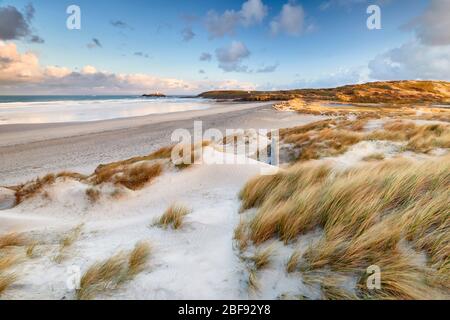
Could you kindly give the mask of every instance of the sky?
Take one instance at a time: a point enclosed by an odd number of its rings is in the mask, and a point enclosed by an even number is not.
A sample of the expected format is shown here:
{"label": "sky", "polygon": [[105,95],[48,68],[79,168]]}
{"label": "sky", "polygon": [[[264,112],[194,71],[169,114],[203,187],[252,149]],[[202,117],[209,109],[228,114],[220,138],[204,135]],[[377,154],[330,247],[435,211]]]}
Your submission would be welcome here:
{"label": "sky", "polygon": [[[372,81],[414,79],[450,80],[450,0],[240,0],[219,1],[215,0],[70,0],[0,0],[0,94],[138,94],[158,91],[169,94],[194,94],[214,89],[272,90],[279,89],[330,87]],[[380,29],[368,29],[367,22],[373,12],[367,13],[368,7],[376,4],[380,10]],[[76,21],[67,11],[72,4],[80,9],[80,29],[67,28],[67,23]]]}

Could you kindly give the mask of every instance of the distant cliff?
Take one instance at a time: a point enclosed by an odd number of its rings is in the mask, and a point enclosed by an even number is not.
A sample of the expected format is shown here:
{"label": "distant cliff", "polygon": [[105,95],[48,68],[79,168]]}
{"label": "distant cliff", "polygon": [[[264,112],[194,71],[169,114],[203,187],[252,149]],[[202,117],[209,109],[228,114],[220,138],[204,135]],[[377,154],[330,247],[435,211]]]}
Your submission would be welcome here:
{"label": "distant cliff", "polygon": [[450,82],[440,81],[391,81],[387,82],[374,82],[356,85],[349,85],[335,88],[325,89],[304,89],[273,91],[211,91],[200,94],[199,97],[216,99],[229,99],[241,101],[273,101],[288,100],[296,98],[300,98],[306,100],[323,100],[356,103],[393,103],[397,104],[408,103],[435,103],[450,104]]}

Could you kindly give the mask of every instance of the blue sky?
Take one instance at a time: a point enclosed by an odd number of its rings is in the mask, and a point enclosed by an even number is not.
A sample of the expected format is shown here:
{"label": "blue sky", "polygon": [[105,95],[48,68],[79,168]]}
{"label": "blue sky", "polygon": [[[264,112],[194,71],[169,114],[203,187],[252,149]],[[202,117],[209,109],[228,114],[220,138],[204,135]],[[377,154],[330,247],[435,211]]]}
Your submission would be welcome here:
{"label": "blue sky", "polygon": [[[405,78],[428,78],[448,80],[444,72],[449,63],[448,34],[443,34],[440,42],[425,40],[427,29],[446,31],[446,21],[436,22],[426,14],[442,15],[448,21],[449,1],[443,0],[373,0],[270,1],[266,0],[230,1],[203,0],[153,1],[135,0],[82,0],[64,1],[44,0],[34,1],[0,1],[0,8],[11,6],[26,16],[26,5],[32,4],[35,14],[26,22],[29,26],[28,35],[18,35],[9,40],[5,35],[2,40],[4,48],[14,43],[17,54],[32,53],[38,60],[39,68],[28,82],[18,77],[17,81],[6,83],[0,79],[0,94],[20,93],[24,90],[47,93],[89,93],[93,86],[84,86],[73,80],[75,73],[88,76],[87,82],[106,78],[106,84],[120,82],[116,88],[106,88],[94,83],[96,90],[103,93],[128,93],[146,89],[164,90],[174,93],[197,92],[215,87],[226,88],[276,89],[283,88],[332,86],[356,82]],[[412,65],[418,63],[421,55],[436,60],[442,65],[412,72],[402,57],[408,50],[418,51],[413,61],[407,61]],[[66,8],[74,3],[81,8],[81,30],[67,30],[66,25]],[[369,30],[366,25],[367,16],[366,9],[372,3],[381,7],[382,30]],[[66,87],[58,88],[55,76],[43,70],[49,66],[66,70],[57,74],[67,83]],[[150,76],[144,87],[135,84],[137,78],[130,75]],[[30,40],[31,35],[38,35],[45,42],[37,43]],[[200,57],[204,52],[211,56],[210,61],[201,61]],[[14,72],[21,68],[9,66],[8,72]],[[90,73],[82,70],[87,66],[91,66]],[[92,45],[95,38],[101,46]],[[248,5],[246,12],[242,7],[247,1]],[[0,20],[0,36],[4,34]],[[77,88],[68,88],[72,82]]]}

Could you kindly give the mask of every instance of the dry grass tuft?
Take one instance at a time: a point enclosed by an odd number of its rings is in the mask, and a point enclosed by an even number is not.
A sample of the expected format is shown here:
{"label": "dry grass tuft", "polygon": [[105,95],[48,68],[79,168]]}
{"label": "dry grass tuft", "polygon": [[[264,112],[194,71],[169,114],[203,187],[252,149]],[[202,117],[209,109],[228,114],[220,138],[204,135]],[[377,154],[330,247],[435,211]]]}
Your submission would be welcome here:
{"label": "dry grass tuft", "polygon": [[60,263],[66,258],[67,251],[79,238],[82,232],[82,230],[84,226],[84,224],[80,224],[68,232],[60,241],[59,253],[58,254],[54,259],[55,262]]}
{"label": "dry grass tuft", "polygon": [[249,269],[249,274],[247,283],[249,291],[249,292],[254,294],[259,292],[260,290],[260,284],[257,275],[257,270],[253,269],[251,269],[250,271]]}
{"label": "dry grass tuft", "polygon": [[23,246],[26,242],[26,240],[23,235],[16,233],[11,233],[0,236],[0,249],[3,249],[8,247],[12,247]]}
{"label": "dry grass tuft", "polygon": [[32,258],[35,256],[35,250],[38,244],[35,242],[32,243],[26,247],[26,256],[31,259]]}
{"label": "dry grass tuft", "polygon": [[115,287],[125,275],[124,267],[127,263],[125,255],[123,253],[119,253],[101,262],[96,263],[89,268],[83,275],[80,282],[80,287],[77,291],[77,299],[82,300],[92,299],[97,294],[105,291],[114,289]]}
{"label": "dry grass tuft", "polygon": [[8,255],[4,255],[0,256],[0,272],[1,272],[17,264],[21,259],[19,255],[15,254],[6,254]]}
{"label": "dry grass tuft", "polygon": [[98,189],[94,188],[89,188],[87,189],[86,190],[86,195],[88,199],[91,203],[95,203],[100,199],[101,195],[100,191]]}
{"label": "dry grass tuft", "polygon": [[288,273],[292,273],[296,271],[299,265],[299,261],[300,261],[302,255],[301,254],[299,251],[294,251],[288,260],[286,266],[286,272]]}
{"label": "dry grass tuft", "polygon": [[273,246],[270,246],[264,249],[258,249],[254,256],[252,257],[251,258],[251,262],[252,261],[256,270],[259,270],[269,266],[270,262],[275,250]]}
{"label": "dry grass tuft", "polygon": [[189,214],[191,210],[182,205],[174,204],[166,210],[164,214],[156,221],[155,225],[165,228],[171,227],[176,230],[181,228],[183,224],[185,216]]}
{"label": "dry grass tuft", "polygon": [[143,242],[137,244],[133,250],[127,253],[120,252],[101,262],[98,262],[88,268],[81,278],[80,287],[77,291],[76,296],[78,300],[84,300],[93,299],[98,294],[116,289],[121,284],[132,279],[138,274],[143,271],[145,265],[151,253],[151,249],[150,244]]}
{"label": "dry grass tuft", "polygon": [[89,177],[87,176],[82,174],[76,173],[74,172],[65,171],[58,173],[56,176],[56,178],[68,178],[73,180],[82,181],[86,180]]}
{"label": "dry grass tuft", "polygon": [[14,273],[10,273],[8,274],[0,274],[0,296],[15,282],[17,281],[17,277]]}
{"label": "dry grass tuft", "polygon": [[234,231],[234,236],[233,238],[235,241],[240,252],[244,251],[247,248],[249,239],[248,238],[248,230],[247,225],[244,220],[241,220],[240,222]]}
{"label": "dry grass tuft", "polygon": [[48,174],[42,178],[38,178],[34,180],[17,187],[16,190],[16,201],[18,205],[23,201],[34,196],[43,190],[47,186],[52,185],[55,181],[57,177],[53,174]]}
{"label": "dry grass tuft", "polygon": [[[448,214],[450,206],[450,156],[416,162],[403,159],[396,159],[373,163],[343,172],[333,172],[317,164],[296,165],[273,176],[261,176],[250,181],[244,188],[241,193],[244,208],[259,207],[256,215],[248,222],[249,238],[257,245],[274,237],[288,242],[295,240],[298,236],[319,228],[324,232],[323,240],[306,250],[302,260],[305,270],[320,270],[326,268],[334,271],[364,274],[367,267],[374,264],[380,266],[383,271],[398,270],[399,277],[385,278],[386,283],[382,293],[367,292],[371,297],[396,298],[420,297],[411,288],[416,288],[425,295],[438,296],[435,292],[449,287],[448,255],[450,239]],[[428,256],[427,267],[407,258],[401,244],[405,237],[409,245]],[[289,264],[292,271],[296,257]],[[403,261],[402,270],[400,274],[399,261]]]}
{"label": "dry grass tuft", "polygon": [[96,185],[109,182],[113,183],[117,185],[121,185],[131,190],[137,190],[141,189],[162,173],[162,165],[158,163],[150,165],[144,162],[130,165],[124,167],[118,166],[107,166],[97,171],[97,172],[93,179],[93,183]]}
{"label": "dry grass tuft", "polygon": [[128,269],[129,274],[134,276],[135,275],[139,273],[143,270],[148,259],[151,253],[151,247],[149,243],[143,242],[139,242],[141,243],[136,244],[135,248],[130,252],[128,264]]}
{"label": "dry grass tuft", "polygon": [[155,178],[159,176],[162,172],[162,165],[158,164],[148,165],[144,163],[139,165],[136,165],[123,171],[115,180],[116,184],[122,185],[131,190],[137,190],[142,189],[145,185],[149,183]]}
{"label": "dry grass tuft", "polygon": [[385,159],[385,155],[382,153],[374,153],[367,156],[362,159],[364,161],[380,161]]}
{"label": "dry grass tuft", "polygon": [[151,161],[155,160],[168,159],[170,158],[173,147],[164,147],[146,156],[136,157],[129,159],[108,164],[99,165],[96,169],[95,172],[96,175],[99,176],[99,181],[103,180],[108,181],[111,176],[116,173],[121,171],[123,168],[131,166],[139,162]]}

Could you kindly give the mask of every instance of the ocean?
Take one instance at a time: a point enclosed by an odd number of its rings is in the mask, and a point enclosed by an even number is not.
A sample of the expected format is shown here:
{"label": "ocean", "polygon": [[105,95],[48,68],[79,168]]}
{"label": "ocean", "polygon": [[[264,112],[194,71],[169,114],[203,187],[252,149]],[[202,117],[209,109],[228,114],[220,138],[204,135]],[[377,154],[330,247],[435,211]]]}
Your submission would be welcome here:
{"label": "ocean", "polygon": [[208,109],[215,106],[214,101],[193,97],[171,96],[164,98],[146,98],[139,96],[0,96],[0,125],[15,124],[78,122],[96,121],[168,113]]}

